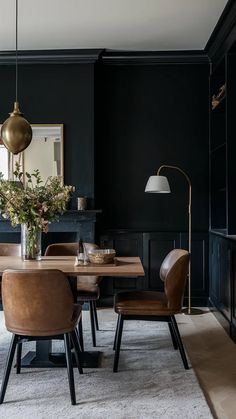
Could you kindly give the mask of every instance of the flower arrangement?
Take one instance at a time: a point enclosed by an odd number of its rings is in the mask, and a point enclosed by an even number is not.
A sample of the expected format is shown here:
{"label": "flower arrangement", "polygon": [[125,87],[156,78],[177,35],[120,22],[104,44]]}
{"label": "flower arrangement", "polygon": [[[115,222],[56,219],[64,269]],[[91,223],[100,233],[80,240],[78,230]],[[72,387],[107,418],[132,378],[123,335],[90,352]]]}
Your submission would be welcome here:
{"label": "flower arrangement", "polygon": [[24,175],[18,163],[16,163],[16,168],[14,172],[15,181],[4,180],[1,172],[0,175],[0,214],[5,218],[10,219],[12,226],[20,224],[25,225],[31,238],[31,257],[33,258],[33,238],[38,231],[47,233],[49,222],[58,220],[60,215],[65,212],[67,203],[70,200],[71,194],[74,190],[74,186],[61,185],[60,177],[49,177],[43,185],[39,171],[35,170],[32,174],[25,173],[26,182],[23,181]]}

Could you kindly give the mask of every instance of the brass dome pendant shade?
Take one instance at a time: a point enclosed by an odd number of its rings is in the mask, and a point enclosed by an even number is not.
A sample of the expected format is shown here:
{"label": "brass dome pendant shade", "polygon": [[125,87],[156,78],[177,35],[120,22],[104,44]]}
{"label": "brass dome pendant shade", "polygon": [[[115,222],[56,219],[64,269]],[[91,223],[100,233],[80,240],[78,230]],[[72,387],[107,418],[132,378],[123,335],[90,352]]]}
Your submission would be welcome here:
{"label": "brass dome pendant shade", "polygon": [[3,124],[1,128],[1,138],[5,146],[11,153],[16,154],[20,153],[28,147],[32,139],[32,130],[31,126],[27,120],[23,116],[19,109],[18,96],[18,0],[16,0],[16,99],[14,105],[14,109],[10,116]]}
{"label": "brass dome pendant shade", "polygon": [[18,102],[14,102],[14,109],[10,116],[3,124],[1,130],[1,138],[5,146],[11,153],[16,154],[20,153],[28,147],[31,141],[32,137],[32,130],[31,126],[25,118],[23,118],[23,114],[20,111]]}

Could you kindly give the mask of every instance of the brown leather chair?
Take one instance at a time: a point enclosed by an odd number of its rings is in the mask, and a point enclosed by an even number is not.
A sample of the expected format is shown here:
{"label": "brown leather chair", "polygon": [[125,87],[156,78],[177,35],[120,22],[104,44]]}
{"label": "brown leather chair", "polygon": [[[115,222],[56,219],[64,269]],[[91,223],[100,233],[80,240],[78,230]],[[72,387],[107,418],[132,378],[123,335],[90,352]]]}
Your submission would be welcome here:
{"label": "brown leather chair", "polygon": [[[3,256],[20,256],[21,254],[21,246],[20,244],[12,243],[0,243],[0,257]],[[1,300],[1,276],[0,278],[0,302]]]}
{"label": "brown leather chair", "polygon": [[186,279],[188,274],[189,260],[190,255],[186,250],[180,249],[174,249],[165,258],[160,269],[160,277],[164,283],[164,293],[153,291],[131,291],[118,293],[115,297],[114,304],[115,312],[119,315],[118,318],[114,344],[115,355],[113,369],[114,373],[118,371],[118,367],[123,325],[124,320],[144,320],[168,322],[170,332],[174,348],[179,349],[185,369],[189,368],[181,338],[174,315],[181,312]]}
{"label": "brown leather chair", "polygon": [[[77,276],[77,301],[82,302],[89,302],[90,316],[91,327],[93,347],[97,346],[96,345],[96,336],[95,327],[98,331],[99,329],[97,314],[96,307],[96,302],[99,298],[100,294],[99,284],[102,278],[98,276]],[[60,243],[52,244],[48,246],[45,252],[45,256],[77,256],[78,249],[78,245],[77,241],[72,243]],[[91,243],[83,243],[84,246],[87,253],[91,250],[99,247],[95,244]],[[82,330],[80,330],[80,335],[82,347],[83,347],[82,336]]]}
{"label": "brown leather chair", "polygon": [[73,368],[71,354],[71,341],[74,347],[78,370],[83,373],[79,360],[79,354],[80,348],[76,328],[78,322],[81,316],[81,306],[74,303],[72,292],[67,278],[64,273],[58,270],[28,270],[8,270],[4,271],[2,279],[2,296],[4,309],[6,329],[13,334],[10,346],[3,378],[0,396],[0,403],[3,403],[16,347],[20,349],[17,353],[17,367],[18,369],[21,356],[21,348],[23,342],[27,340],[38,340],[47,338],[54,339],[64,338],[69,383],[71,399],[71,404],[76,404]]}

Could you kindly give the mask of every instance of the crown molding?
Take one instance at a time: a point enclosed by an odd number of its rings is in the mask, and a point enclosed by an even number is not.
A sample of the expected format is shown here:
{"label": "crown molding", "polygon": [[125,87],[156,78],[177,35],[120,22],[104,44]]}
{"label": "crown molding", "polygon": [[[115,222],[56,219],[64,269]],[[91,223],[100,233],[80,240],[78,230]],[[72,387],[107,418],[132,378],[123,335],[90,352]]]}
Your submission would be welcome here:
{"label": "crown molding", "polygon": [[[142,52],[136,51],[117,51],[101,49],[91,49],[87,50],[46,50],[18,51],[18,60],[19,64],[65,64],[78,63],[83,64],[100,62],[106,65],[132,65],[181,64],[208,64],[209,60],[208,56],[204,51],[198,50],[172,51],[150,52],[146,51]],[[0,51],[0,65],[15,65],[15,51]]]}
{"label": "crown molding", "polygon": [[[103,50],[101,49],[90,49],[86,50],[80,49],[70,49],[66,50],[32,50],[18,51],[18,62],[21,64],[63,64],[80,63],[85,64],[94,63],[99,60],[99,58]],[[15,51],[0,51],[0,65],[11,65],[15,64],[16,58]]]}
{"label": "crown molding", "polygon": [[101,56],[101,60],[103,64],[108,65],[144,65],[167,64],[204,64],[209,63],[209,59],[207,55],[204,51],[195,50],[193,51],[189,50],[181,51],[173,51],[151,52],[143,51],[145,52],[131,51],[132,52],[122,51],[105,50]]}
{"label": "crown molding", "polygon": [[229,0],[224,9],[222,14],[215,27],[205,47],[204,51],[209,57],[211,61],[216,66],[222,58],[225,53],[231,48],[236,39],[236,4],[235,0]]}

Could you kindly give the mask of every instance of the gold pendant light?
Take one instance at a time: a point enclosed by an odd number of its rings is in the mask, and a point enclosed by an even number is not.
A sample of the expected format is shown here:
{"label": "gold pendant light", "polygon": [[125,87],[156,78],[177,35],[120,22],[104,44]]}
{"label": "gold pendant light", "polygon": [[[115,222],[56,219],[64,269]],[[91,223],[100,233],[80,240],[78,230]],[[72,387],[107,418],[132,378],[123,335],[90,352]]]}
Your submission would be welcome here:
{"label": "gold pendant light", "polygon": [[3,124],[1,128],[1,138],[5,146],[11,153],[16,154],[21,152],[28,147],[32,139],[32,130],[31,126],[27,120],[23,116],[19,109],[18,96],[18,0],[16,0],[16,37],[16,99],[14,105],[14,109],[10,116]]}

